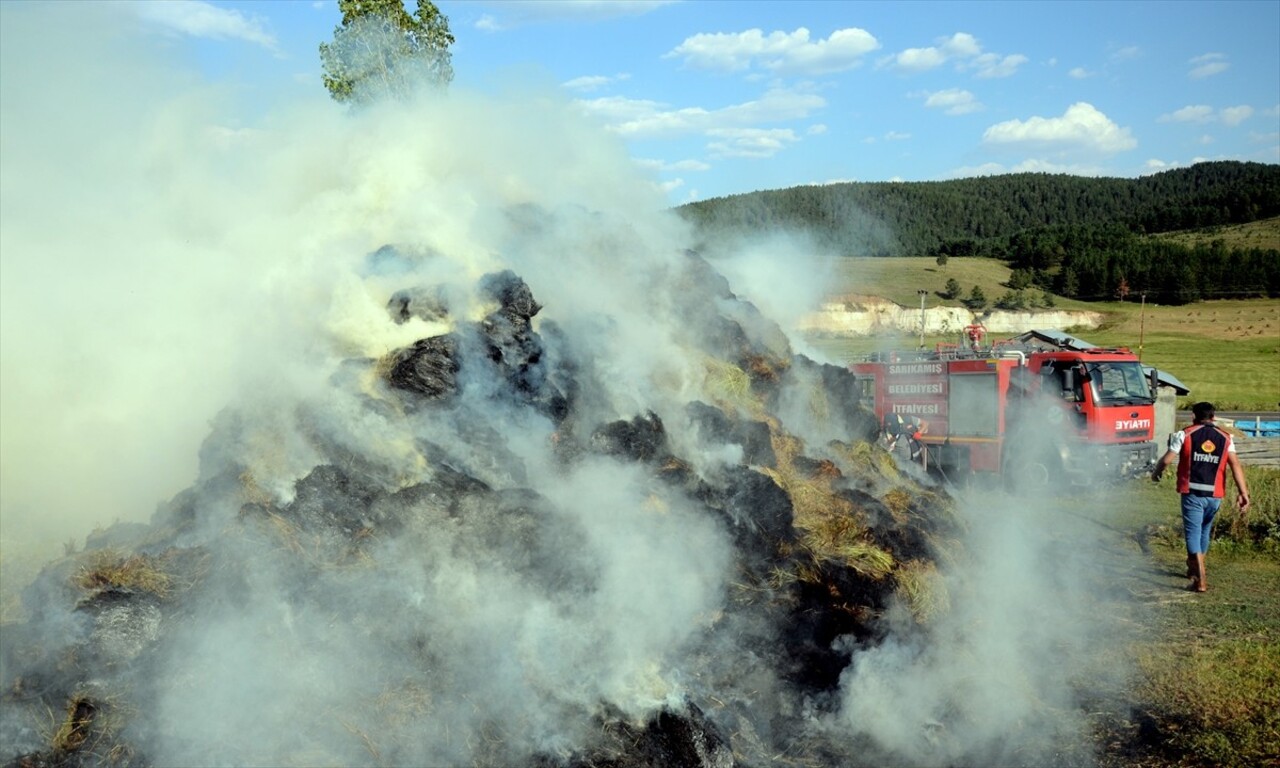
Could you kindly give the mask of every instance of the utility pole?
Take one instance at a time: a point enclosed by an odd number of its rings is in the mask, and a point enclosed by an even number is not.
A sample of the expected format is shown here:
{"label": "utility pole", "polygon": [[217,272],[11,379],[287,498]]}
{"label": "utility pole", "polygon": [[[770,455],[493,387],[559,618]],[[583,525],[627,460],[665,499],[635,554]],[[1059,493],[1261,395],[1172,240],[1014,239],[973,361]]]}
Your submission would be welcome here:
{"label": "utility pole", "polygon": [[1140,363],[1142,359],[1145,326],[1145,299],[1146,293],[1144,290],[1141,294],[1140,328],[1140,338],[1137,358]]}
{"label": "utility pole", "polygon": [[917,292],[920,297],[921,306],[920,311],[920,337],[919,346],[923,351],[924,345],[925,319],[925,299],[928,292],[923,289],[918,289]]}

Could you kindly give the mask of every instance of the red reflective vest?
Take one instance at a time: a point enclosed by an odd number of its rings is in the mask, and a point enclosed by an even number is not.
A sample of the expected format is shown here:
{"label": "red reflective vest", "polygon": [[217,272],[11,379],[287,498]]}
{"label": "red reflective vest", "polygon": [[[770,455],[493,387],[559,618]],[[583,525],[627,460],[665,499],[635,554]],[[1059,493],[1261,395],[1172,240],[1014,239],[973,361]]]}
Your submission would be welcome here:
{"label": "red reflective vest", "polygon": [[1210,424],[1194,424],[1183,430],[1184,437],[1179,458],[1177,477],[1177,489],[1179,493],[1201,496],[1223,497],[1225,492],[1225,473],[1227,466],[1227,454],[1232,441],[1228,434]]}

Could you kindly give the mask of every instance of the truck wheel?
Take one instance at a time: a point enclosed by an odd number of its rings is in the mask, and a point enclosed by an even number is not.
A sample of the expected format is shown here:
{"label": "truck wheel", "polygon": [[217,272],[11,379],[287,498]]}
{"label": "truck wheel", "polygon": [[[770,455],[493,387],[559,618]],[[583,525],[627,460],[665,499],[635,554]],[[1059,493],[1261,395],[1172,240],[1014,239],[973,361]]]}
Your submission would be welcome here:
{"label": "truck wheel", "polygon": [[1050,487],[1057,473],[1057,461],[1042,452],[1033,452],[1021,456],[1021,452],[1016,452],[1005,464],[1004,471],[1006,485],[1012,492],[1031,493],[1045,490]]}

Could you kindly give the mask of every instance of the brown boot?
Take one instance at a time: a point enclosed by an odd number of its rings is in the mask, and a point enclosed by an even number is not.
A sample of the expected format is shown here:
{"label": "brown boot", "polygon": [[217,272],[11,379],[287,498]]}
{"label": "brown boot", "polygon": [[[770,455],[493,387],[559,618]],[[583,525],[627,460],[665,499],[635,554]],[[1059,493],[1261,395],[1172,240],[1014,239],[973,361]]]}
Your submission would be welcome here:
{"label": "brown boot", "polygon": [[1200,553],[1196,555],[1196,569],[1195,592],[1207,592],[1207,579],[1205,557],[1205,553]]}

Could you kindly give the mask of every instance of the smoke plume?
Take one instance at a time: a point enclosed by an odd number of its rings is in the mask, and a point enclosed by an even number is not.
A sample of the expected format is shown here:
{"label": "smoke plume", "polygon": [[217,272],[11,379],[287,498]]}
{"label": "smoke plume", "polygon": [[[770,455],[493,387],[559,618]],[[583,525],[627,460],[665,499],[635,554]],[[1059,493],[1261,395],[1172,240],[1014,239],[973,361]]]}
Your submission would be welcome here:
{"label": "smoke plume", "polygon": [[[1099,625],[1074,578],[1090,559],[1030,503],[1014,510],[918,484],[867,442],[873,435],[846,371],[801,356],[785,329],[820,296],[827,275],[807,242],[780,239],[763,248],[691,254],[695,238],[617,141],[553,93],[501,99],[457,89],[346,111],[321,92],[249,120],[230,94],[190,73],[105,5],[4,5],[0,113],[2,468],[0,535],[5,563],[71,538],[91,551],[51,563],[24,593],[25,621],[7,625],[0,758],[51,749],[27,716],[68,711],[52,750],[93,765],[86,742],[161,765],[592,764],[648,743],[654,765],[679,742],[704,765],[767,764],[785,752],[802,761],[910,765],[1088,759],[1075,699]],[[950,607],[914,615],[903,595],[909,572]]]}

